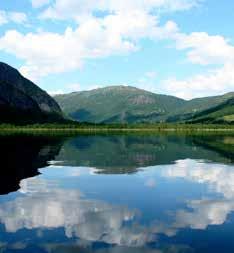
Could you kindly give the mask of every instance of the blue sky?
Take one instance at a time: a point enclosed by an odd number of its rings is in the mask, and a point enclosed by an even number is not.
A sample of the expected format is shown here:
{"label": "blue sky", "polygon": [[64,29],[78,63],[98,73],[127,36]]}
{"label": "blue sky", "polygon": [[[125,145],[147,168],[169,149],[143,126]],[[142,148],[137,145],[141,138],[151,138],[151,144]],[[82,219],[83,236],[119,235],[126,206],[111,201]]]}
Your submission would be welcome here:
{"label": "blue sky", "polygon": [[174,95],[187,99],[226,93],[234,90],[234,32],[233,28],[234,18],[233,14],[234,2],[227,0],[220,1],[210,0],[19,0],[5,0],[0,2],[0,54],[1,60],[19,69],[22,74],[31,79],[42,88],[52,94],[69,92],[113,85],[131,85],[158,93]]}

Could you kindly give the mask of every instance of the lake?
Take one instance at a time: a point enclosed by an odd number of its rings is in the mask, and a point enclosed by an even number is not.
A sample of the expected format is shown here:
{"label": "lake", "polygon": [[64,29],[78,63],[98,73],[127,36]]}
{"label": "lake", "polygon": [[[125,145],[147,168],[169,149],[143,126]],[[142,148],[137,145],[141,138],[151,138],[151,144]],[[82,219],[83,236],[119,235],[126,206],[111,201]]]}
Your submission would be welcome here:
{"label": "lake", "polygon": [[0,252],[67,253],[79,252],[86,253],[191,253],[230,253],[234,251],[234,135],[206,135],[188,136],[168,134],[128,135],[106,135],[83,135],[70,137],[48,136],[0,136],[1,162],[0,193]]}

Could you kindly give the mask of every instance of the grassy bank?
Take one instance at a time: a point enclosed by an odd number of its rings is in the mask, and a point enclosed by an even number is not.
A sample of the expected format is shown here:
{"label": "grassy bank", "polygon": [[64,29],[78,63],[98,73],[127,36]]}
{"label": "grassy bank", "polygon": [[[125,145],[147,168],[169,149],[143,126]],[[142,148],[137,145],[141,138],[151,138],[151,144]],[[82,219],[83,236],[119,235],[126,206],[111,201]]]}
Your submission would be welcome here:
{"label": "grassy bank", "polygon": [[19,133],[35,133],[39,132],[46,133],[81,133],[88,132],[86,133],[113,132],[134,132],[138,133],[143,132],[215,132],[234,132],[234,125],[217,125],[209,124],[211,125],[201,124],[166,124],[162,123],[158,124],[110,124],[106,125],[102,124],[81,124],[75,123],[73,124],[44,124],[22,125],[18,125],[0,124],[0,133],[4,134],[8,132]]}

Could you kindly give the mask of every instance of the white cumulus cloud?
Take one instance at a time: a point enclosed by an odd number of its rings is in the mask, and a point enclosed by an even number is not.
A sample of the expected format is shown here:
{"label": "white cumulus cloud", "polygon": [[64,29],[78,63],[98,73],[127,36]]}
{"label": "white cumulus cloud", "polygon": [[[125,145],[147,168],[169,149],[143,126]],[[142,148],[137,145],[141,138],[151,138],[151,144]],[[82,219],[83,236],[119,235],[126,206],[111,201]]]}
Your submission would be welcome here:
{"label": "white cumulus cloud", "polygon": [[25,13],[21,12],[9,12],[2,10],[0,10],[0,25],[6,24],[11,22],[19,24],[22,24],[26,22],[27,20],[27,15]]}
{"label": "white cumulus cloud", "polygon": [[59,19],[73,19],[79,22],[83,19],[91,15],[95,12],[102,11],[100,12],[120,13],[118,12],[126,13],[137,10],[146,11],[146,12],[154,10],[161,11],[173,11],[186,10],[191,8],[199,4],[201,0],[117,0],[119,1],[113,0],[56,0],[53,4],[46,9],[41,15],[42,18]]}
{"label": "white cumulus cloud", "polygon": [[186,79],[179,80],[175,78],[170,78],[162,82],[165,90],[169,93],[186,99],[190,99],[195,97],[199,97],[219,94],[232,91],[234,90],[234,46],[225,38],[219,35],[213,36],[203,32],[195,32],[197,33],[186,34],[180,33],[174,34],[173,38],[175,41],[177,50],[186,50],[188,61],[194,64],[198,64],[204,66],[215,66],[210,70],[190,77]]}
{"label": "white cumulus cloud", "polygon": [[40,31],[36,33],[30,33],[24,34],[14,30],[7,31],[0,39],[0,49],[12,54],[21,59],[25,60],[25,64],[22,66],[21,71],[24,75],[34,80],[46,75],[60,73],[75,70],[80,68],[85,60],[90,59],[106,57],[114,55],[121,55],[136,51],[139,47],[138,42],[141,38],[149,37],[161,39],[169,36],[177,30],[177,25],[170,21],[163,26],[158,26],[157,18],[142,11],[133,11],[126,14],[112,14],[102,18],[97,18],[93,17],[86,20],[75,29],[67,28],[63,34]]}
{"label": "white cumulus cloud", "polygon": [[[74,20],[77,24],[76,28],[67,28],[64,32],[58,33],[41,31],[28,33],[21,33],[15,30],[7,31],[0,39],[0,49],[15,56],[25,62],[20,70],[26,77],[36,80],[44,76],[80,69],[85,62],[90,59],[109,57],[115,55],[125,55],[140,49],[141,39],[160,40],[169,40],[175,43],[175,49],[185,52],[189,64],[197,64],[205,67],[203,72],[186,78],[180,79],[170,76],[160,83],[163,92],[178,96],[187,99],[209,95],[214,95],[234,90],[234,47],[227,38],[220,35],[210,35],[205,32],[193,32],[189,34],[182,33],[175,22],[169,21],[162,26],[159,22],[160,13],[166,12],[187,10],[199,5],[202,1],[198,0],[83,0],[30,0],[34,8],[44,7],[40,13],[40,17],[45,19]],[[27,17],[24,13],[0,11],[0,25],[8,22],[23,23],[27,21]],[[156,80],[147,81],[155,73],[147,73],[146,82],[141,82],[135,85],[155,91]]]}
{"label": "white cumulus cloud", "polygon": [[52,0],[31,0],[33,8],[34,7],[35,8],[39,8],[49,4],[51,1]]}

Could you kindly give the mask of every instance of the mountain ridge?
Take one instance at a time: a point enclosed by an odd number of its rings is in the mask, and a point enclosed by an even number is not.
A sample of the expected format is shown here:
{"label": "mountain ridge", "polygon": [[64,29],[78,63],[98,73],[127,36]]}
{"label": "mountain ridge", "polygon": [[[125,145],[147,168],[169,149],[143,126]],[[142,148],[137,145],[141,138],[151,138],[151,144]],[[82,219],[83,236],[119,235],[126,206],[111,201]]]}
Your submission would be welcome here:
{"label": "mountain ridge", "polygon": [[53,98],[31,81],[22,76],[18,70],[5,63],[0,62],[0,119],[1,123],[18,123],[22,124],[35,123],[42,123],[71,122],[68,118],[79,122],[94,123],[155,123],[159,122],[202,123],[234,123],[234,92],[230,92],[219,96],[212,96],[187,100],[170,95],[158,94],[131,86],[117,85],[85,91],[81,91],[57,95]]}
{"label": "mountain ridge", "polygon": [[179,107],[184,101],[184,100],[171,96],[156,94],[130,86],[112,86],[88,91],[72,93],[65,95],[58,95],[54,97],[64,111],[66,113],[72,118],[83,122],[110,123],[113,121],[118,122],[128,122],[132,123],[136,121],[148,120],[148,118],[152,119],[156,117],[163,117],[165,113],[171,110],[176,106]]}
{"label": "mountain ridge", "polygon": [[18,70],[5,63],[0,62],[0,117],[1,123],[21,123],[46,122],[56,120],[61,120],[63,116],[62,110],[55,100],[48,94],[31,81],[22,76]]}
{"label": "mountain ridge", "polygon": [[62,94],[54,96],[55,99],[67,115],[73,119],[81,122],[100,123],[135,123],[166,122],[183,122],[188,121],[198,113],[223,103],[230,98],[234,97],[234,92],[230,92],[219,96],[213,96],[200,98],[196,98],[191,100],[185,100],[174,96],[158,94],[131,86],[124,86],[111,86],[85,91],[74,92],[67,94]]}

